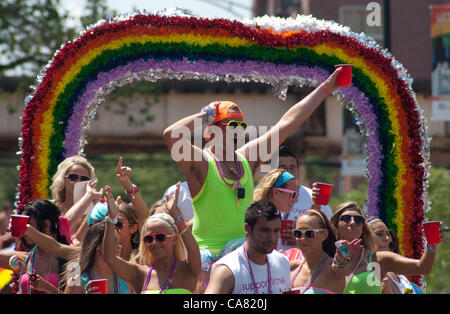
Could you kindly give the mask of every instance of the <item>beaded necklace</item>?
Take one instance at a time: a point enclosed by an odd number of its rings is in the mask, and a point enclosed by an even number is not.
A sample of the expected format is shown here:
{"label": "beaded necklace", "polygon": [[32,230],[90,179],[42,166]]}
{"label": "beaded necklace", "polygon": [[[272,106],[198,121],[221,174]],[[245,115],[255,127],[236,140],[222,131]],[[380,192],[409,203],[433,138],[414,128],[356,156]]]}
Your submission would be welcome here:
{"label": "beaded necklace", "polygon": [[364,255],[364,248],[362,248],[360,256],[358,261],[354,268],[348,275],[345,283],[345,287],[347,287],[348,284],[352,278],[354,274],[358,268],[359,267]]}

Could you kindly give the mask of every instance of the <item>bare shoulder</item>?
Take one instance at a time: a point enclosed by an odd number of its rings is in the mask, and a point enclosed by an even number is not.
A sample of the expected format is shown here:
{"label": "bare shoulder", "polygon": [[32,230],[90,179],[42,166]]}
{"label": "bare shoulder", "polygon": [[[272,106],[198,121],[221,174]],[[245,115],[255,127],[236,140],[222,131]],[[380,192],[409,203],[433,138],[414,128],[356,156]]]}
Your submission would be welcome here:
{"label": "bare shoulder", "polygon": [[206,294],[226,294],[230,293],[234,290],[235,280],[234,276],[231,270],[225,265],[221,264],[216,266],[211,274],[211,277],[207,288],[205,291]]}

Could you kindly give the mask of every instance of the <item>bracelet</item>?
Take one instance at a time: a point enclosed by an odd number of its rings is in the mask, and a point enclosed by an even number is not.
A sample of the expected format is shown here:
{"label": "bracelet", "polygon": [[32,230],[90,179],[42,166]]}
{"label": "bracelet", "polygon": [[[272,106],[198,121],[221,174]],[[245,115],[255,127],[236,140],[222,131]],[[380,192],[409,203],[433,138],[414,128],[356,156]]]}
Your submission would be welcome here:
{"label": "bracelet", "polygon": [[337,265],[338,266],[343,266],[347,264],[349,264],[347,263],[351,260],[350,259],[349,257],[346,257],[344,261],[339,261],[336,256],[336,254],[333,259],[333,263]]}
{"label": "bracelet", "polygon": [[330,90],[326,87],[325,83],[321,83],[319,87],[327,93],[327,95],[331,94]]}
{"label": "bracelet", "polygon": [[176,225],[181,221],[184,220],[183,216],[180,215],[176,217],[174,221]]}
{"label": "bracelet", "polygon": [[426,247],[426,248],[432,252],[436,252],[436,247],[433,245],[429,245],[427,242]]}
{"label": "bracelet", "polygon": [[185,227],[180,231],[179,232],[180,235],[183,235],[189,228],[186,224]]}
{"label": "bracelet", "polygon": [[185,224],[182,224],[184,225],[180,227],[182,228],[178,228],[178,232],[181,236],[182,235],[186,232],[189,227]]}
{"label": "bracelet", "polygon": [[117,217],[113,218],[111,218],[108,216],[105,217],[105,222],[114,224],[115,225],[116,225],[118,221]]}
{"label": "bracelet", "polygon": [[134,199],[134,195],[135,195],[139,192],[139,188],[134,184],[132,186],[132,190],[130,191],[125,190],[126,195],[131,199]]}

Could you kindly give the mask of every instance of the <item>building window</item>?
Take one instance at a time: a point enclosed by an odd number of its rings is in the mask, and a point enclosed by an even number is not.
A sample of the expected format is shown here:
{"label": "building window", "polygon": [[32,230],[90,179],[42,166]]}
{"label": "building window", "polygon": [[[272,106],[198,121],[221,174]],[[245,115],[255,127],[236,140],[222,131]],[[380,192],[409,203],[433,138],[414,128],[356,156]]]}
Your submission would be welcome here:
{"label": "building window", "polygon": [[340,24],[347,26],[354,32],[359,33],[363,32],[370,37],[375,40],[378,44],[382,46],[384,45],[383,34],[383,21],[380,26],[370,26],[367,22],[367,17],[371,12],[366,6],[356,5],[346,5],[339,8],[339,16]]}

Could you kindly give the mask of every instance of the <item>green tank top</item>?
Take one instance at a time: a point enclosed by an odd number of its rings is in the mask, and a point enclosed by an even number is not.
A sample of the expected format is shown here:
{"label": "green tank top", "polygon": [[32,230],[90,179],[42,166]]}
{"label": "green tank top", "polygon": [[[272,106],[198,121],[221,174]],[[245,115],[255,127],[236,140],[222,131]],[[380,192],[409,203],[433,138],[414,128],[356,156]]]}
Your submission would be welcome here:
{"label": "green tank top", "polygon": [[[369,286],[369,281],[368,277],[373,274],[371,270],[366,271],[358,274],[354,274],[351,278],[349,282],[344,291],[344,294],[381,294],[381,284],[378,285],[374,284]],[[374,253],[370,251],[369,263],[371,263],[372,257]],[[372,281],[374,280],[369,280]]]}
{"label": "green tank top", "polygon": [[[247,208],[253,200],[253,193],[254,185],[252,172],[249,163],[243,155],[237,152],[236,153],[244,169],[244,173],[240,181],[241,187],[245,188],[245,198],[239,200],[239,206],[237,206],[237,191],[230,188],[222,179],[217,168],[214,158],[206,151],[208,162],[208,169],[205,181],[199,193],[192,198],[194,217],[192,232],[200,248],[204,248],[210,250],[215,254],[219,253],[228,241],[238,238],[245,238],[244,224],[245,212]],[[234,181],[226,179],[231,185]]]}

